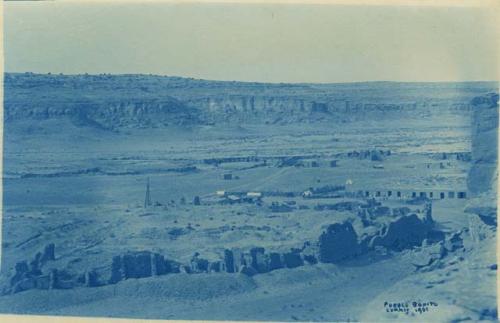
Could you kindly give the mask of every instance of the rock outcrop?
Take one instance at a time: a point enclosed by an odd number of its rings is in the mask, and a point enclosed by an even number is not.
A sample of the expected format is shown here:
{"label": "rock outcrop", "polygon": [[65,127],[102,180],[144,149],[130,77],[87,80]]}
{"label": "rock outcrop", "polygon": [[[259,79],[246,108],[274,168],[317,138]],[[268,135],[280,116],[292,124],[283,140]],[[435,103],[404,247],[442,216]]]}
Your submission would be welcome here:
{"label": "rock outcrop", "polygon": [[[472,115],[472,165],[468,173],[467,183],[469,199],[466,211],[476,215],[487,225],[495,226],[497,222],[497,193],[498,171],[497,165],[498,159],[498,101],[499,97],[497,93],[486,95],[472,99],[473,112]],[[477,228],[471,228],[474,232]]]}
{"label": "rock outcrop", "polygon": [[472,114],[472,164],[467,181],[467,184],[470,197],[476,197],[483,193],[496,189],[497,178],[498,130],[498,94],[490,94],[482,97],[477,97],[472,100],[473,111]]}

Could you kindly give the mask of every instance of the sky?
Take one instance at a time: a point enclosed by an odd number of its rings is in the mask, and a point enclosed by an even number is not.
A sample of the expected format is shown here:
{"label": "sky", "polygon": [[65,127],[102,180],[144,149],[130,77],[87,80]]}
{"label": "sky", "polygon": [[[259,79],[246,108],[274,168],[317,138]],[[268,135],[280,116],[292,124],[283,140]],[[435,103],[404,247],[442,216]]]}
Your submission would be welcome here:
{"label": "sky", "polygon": [[66,74],[133,73],[181,76],[207,79],[272,82],[322,82],[389,81],[463,81],[498,80],[498,30],[495,26],[495,15],[491,8],[454,8],[444,7],[313,5],[283,4],[206,4],[142,3],[128,2],[120,4],[114,3],[44,1],[40,2],[4,2],[4,64],[6,72],[62,73]]}

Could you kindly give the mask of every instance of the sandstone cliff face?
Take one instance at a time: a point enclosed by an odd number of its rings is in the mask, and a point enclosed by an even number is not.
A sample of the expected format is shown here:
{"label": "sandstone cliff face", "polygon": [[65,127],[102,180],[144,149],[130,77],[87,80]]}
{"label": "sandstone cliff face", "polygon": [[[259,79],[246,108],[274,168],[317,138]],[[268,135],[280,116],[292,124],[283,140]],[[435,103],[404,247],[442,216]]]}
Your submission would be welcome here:
{"label": "sandstone cliff face", "polygon": [[[270,121],[275,120],[283,122],[314,122],[320,120],[344,121],[363,120],[372,117],[386,118],[407,117],[431,113],[429,108],[413,102],[394,103],[374,103],[364,102],[359,102],[331,97],[324,98],[306,97],[272,96],[253,95],[241,96],[228,96],[214,95],[206,98],[196,99],[184,101],[190,106],[199,108],[205,119],[213,122],[220,121],[246,121],[255,122],[261,120]],[[462,106],[461,111],[467,111],[470,107]]]}
{"label": "sandstone cliff face", "polygon": [[472,165],[468,175],[467,183],[470,199],[467,207],[467,211],[478,215],[486,223],[492,225],[496,223],[496,215],[497,193],[498,170],[497,166],[498,158],[498,99],[499,97],[497,93],[474,98],[472,102],[473,107],[472,120]]}
{"label": "sandstone cliff face", "polygon": [[397,120],[438,116],[453,113],[460,115],[467,114],[471,107],[470,100],[474,95],[490,90],[494,85],[486,82],[457,84],[395,83],[385,82],[342,84],[279,84],[211,81],[174,77],[147,75],[89,75],[9,74],[5,74],[5,108],[4,113],[6,122],[29,119],[42,119],[68,117],[78,125],[96,126],[110,129],[121,128],[164,127],[172,125],[187,125],[233,123],[311,123],[322,121],[331,123],[361,120]]}
{"label": "sandstone cliff face", "polygon": [[198,114],[175,99],[171,99],[153,100],[143,100],[125,99],[122,101],[113,101],[109,100],[104,102],[73,99],[49,102],[38,101],[32,105],[23,103],[18,104],[11,101],[5,101],[5,110],[4,117],[6,122],[17,120],[34,119],[39,120],[62,117],[69,117],[75,124],[83,126],[90,126],[95,125],[110,129],[114,128],[127,127],[165,126],[171,124],[183,124],[187,122],[197,122]]}
{"label": "sandstone cliff face", "polygon": [[498,94],[490,94],[486,96],[474,98],[472,102],[473,107],[472,120],[472,155],[473,163],[468,176],[468,189],[471,197],[475,197],[481,194],[492,190],[496,191],[497,175],[498,133]]}
{"label": "sandstone cliff face", "polygon": [[188,107],[180,101],[162,92],[152,93],[140,88],[130,88],[113,82],[102,77],[97,79],[89,76],[46,76],[32,75],[12,76],[7,74],[5,79],[4,112],[4,118],[7,123],[18,120],[27,120],[31,119],[40,120],[65,117],[70,119],[78,126],[91,126],[109,129],[125,127],[146,127],[165,126],[176,124],[197,123],[199,115],[196,109]]}

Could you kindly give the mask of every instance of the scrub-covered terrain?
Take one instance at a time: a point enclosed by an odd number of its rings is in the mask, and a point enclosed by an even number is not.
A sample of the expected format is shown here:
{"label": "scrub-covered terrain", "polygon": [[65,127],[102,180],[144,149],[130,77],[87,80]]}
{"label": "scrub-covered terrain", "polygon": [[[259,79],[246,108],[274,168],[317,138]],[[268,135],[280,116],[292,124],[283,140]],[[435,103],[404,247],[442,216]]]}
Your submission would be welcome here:
{"label": "scrub-covered terrain", "polygon": [[5,75],[2,262],[0,276],[0,312],[17,313],[174,319],[309,321],[385,320],[496,320],[496,158],[498,114],[496,83],[420,83],[276,84],[210,81],[147,75],[41,75],[28,73]]}

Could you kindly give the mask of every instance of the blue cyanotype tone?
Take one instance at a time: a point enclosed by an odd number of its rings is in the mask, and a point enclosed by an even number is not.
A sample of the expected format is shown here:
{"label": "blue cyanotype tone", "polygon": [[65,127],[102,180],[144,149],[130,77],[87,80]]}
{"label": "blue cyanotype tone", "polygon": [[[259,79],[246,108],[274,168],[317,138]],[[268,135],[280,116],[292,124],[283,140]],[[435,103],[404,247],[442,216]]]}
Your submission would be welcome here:
{"label": "blue cyanotype tone", "polygon": [[3,46],[5,73],[3,77],[2,221],[0,277],[0,313],[20,314],[182,320],[365,322],[427,322],[498,321],[496,285],[497,272],[498,76],[497,10],[483,1],[463,5],[459,1],[420,5],[415,1],[391,1],[391,5],[349,4],[344,1],[273,1],[249,4],[244,1],[167,1],[5,1]]}
{"label": "blue cyanotype tone", "polygon": [[496,319],[496,195],[497,169],[498,87],[497,82],[421,83],[374,82],[341,84],[281,84],[214,81],[150,75],[69,75],[6,73],[5,78],[3,173],[3,227],[0,312],[7,313],[175,319],[297,321],[397,320],[438,321]]}

